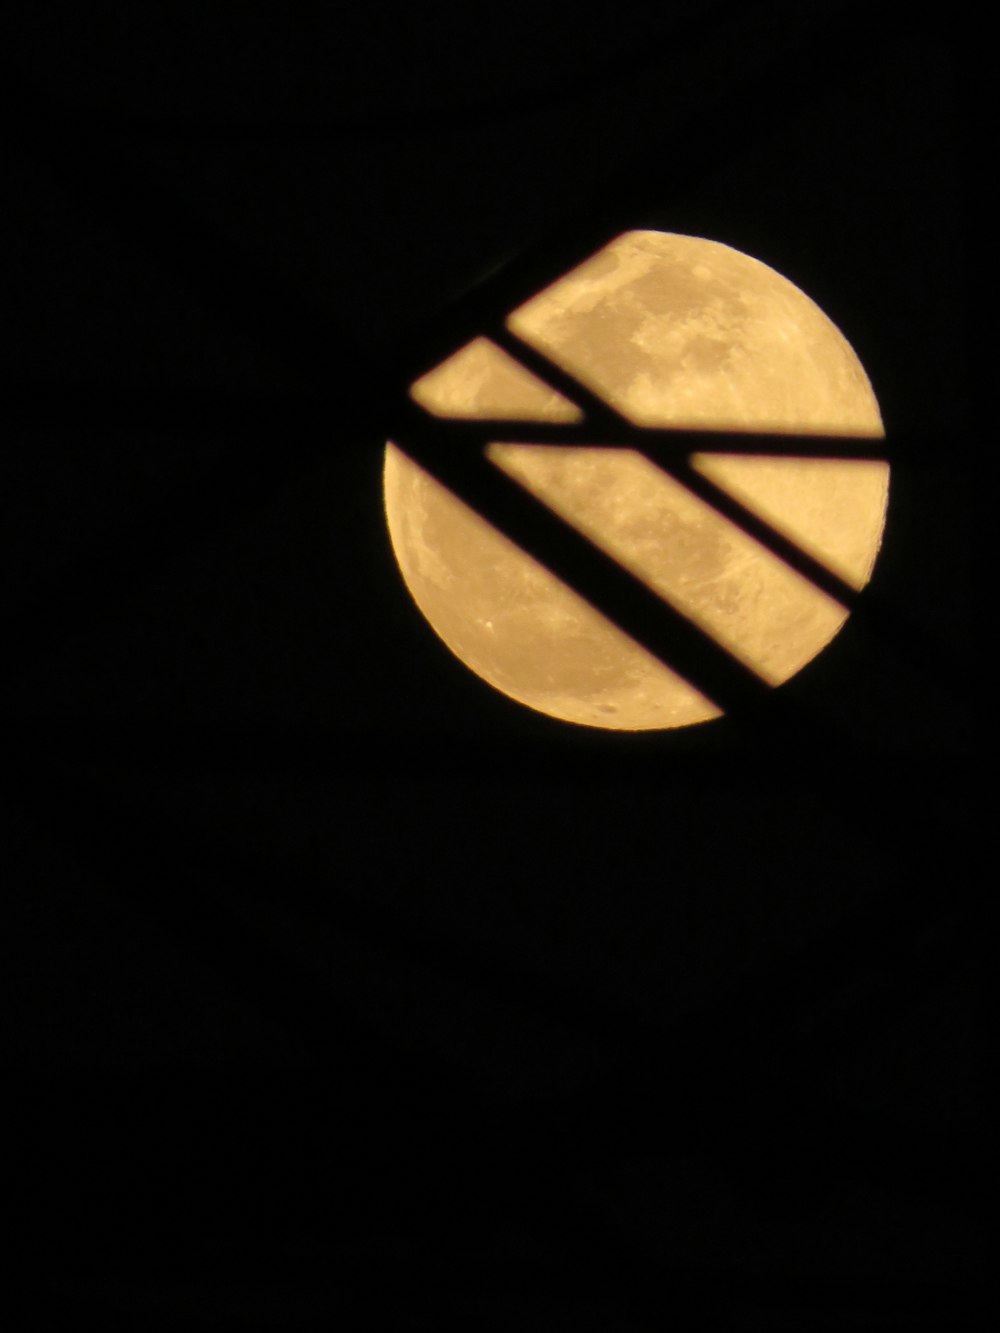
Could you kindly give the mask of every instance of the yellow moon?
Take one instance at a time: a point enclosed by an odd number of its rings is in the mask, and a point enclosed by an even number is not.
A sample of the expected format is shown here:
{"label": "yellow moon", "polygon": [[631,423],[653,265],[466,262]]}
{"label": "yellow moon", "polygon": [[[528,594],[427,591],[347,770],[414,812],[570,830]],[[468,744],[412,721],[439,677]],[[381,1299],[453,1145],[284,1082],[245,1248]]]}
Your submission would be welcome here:
{"label": "yellow moon", "polygon": [[[768,266],[719,242],[653,231],[626,232],[510,315],[508,330],[640,426],[883,437],[878,404],[860,362],[842,333],[804,293]],[[405,584],[431,626],[459,659],[510,698],[558,719],[602,728],[636,730],[678,727],[717,717],[719,709],[688,682],[613,625],[586,601],[493,528],[390,443],[385,455],[384,496],[389,535]],[[846,619],[848,610],[644,456],[627,449],[571,446],[496,441],[488,446],[488,457],[772,686],[789,679],[828,643]],[[769,457],[704,452],[690,456],[691,465],[856,590],[868,582],[881,540],[888,494],[888,465],[878,460]],[[577,422],[581,412],[488,339],[478,338],[414,384],[410,396],[438,417]]]}

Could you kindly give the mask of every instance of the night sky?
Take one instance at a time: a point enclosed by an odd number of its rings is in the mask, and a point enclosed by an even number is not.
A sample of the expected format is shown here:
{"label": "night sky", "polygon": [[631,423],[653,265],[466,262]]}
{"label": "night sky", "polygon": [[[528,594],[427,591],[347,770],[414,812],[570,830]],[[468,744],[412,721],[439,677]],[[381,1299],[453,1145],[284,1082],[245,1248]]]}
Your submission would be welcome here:
{"label": "night sky", "polygon": [[[19,7],[3,65],[8,124],[2,484],[7,994],[4,1030],[18,1327],[60,1328],[86,1314],[107,1328],[452,1329],[543,1333],[970,1328],[981,1261],[984,1142],[981,987],[986,670],[978,631],[989,503],[970,404],[962,51],[941,19],[894,24],[879,6],[691,3],[625,10],[564,4],[378,6],[95,3],[73,11],[40,0]],[[835,643],[782,689],[738,701],[722,720],[672,733],[614,734],[558,723],[514,704],[472,676],[434,637],[399,581],[382,517],[380,462],[410,381],[616,233],[636,226],[702,235],[753,254],[806,290],[851,340],[880,398],[892,471],[886,540],[871,585]]]}

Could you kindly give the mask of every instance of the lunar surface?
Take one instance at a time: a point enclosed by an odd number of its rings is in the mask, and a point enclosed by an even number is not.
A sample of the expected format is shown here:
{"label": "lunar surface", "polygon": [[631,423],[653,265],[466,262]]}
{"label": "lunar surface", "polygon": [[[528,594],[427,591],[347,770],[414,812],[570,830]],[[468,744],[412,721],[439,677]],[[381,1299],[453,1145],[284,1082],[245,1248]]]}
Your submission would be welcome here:
{"label": "lunar surface", "polygon": [[[508,328],[635,423],[654,426],[883,437],[882,423],[871,385],[849,343],[818,307],[789,281],[751,257],[709,240],[645,231],[624,234],[510,315]],[[412,397],[436,417],[534,420],[567,423],[566,446],[495,441],[487,457],[773,686],[790,678],[827,644],[847,618],[845,609],[644,456],[629,449],[573,446],[571,429],[581,410],[488,340],[479,337],[411,386]],[[461,661],[510,697],[557,719],[625,731],[677,727],[719,716],[716,706],[389,444],[385,462],[385,507],[392,545],[407,587],[432,627]],[[881,539],[887,498],[888,466],[878,461],[763,457],[704,452],[692,455],[690,464],[857,590],[868,582]]]}

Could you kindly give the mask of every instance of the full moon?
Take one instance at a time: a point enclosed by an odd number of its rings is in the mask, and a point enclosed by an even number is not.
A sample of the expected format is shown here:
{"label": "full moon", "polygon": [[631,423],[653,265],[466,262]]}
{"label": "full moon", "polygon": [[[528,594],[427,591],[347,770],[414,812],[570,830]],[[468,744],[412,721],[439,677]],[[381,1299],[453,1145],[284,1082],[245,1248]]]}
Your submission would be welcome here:
{"label": "full moon", "polygon": [[[642,426],[883,438],[876,398],[858,358],[840,331],[802,291],[765,264],[716,241],[651,231],[625,233],[509,315],[506,328],[629,420]],[[566,423],[566,446],[497,440],[486,447],[489,459],[773,687],[803,668],[834,636],[849,614],[844,607],[645,456],[626,448],[572,445],[572,424],[583,419],[580,410],[488,338],[476,338],[411,386],[411,397],[433,417]],[[478,675],[517,702],[564,721],[617,730],[664,729],[708,721],[721,711],[690,682],[652,655],[389,443],[385,454],[384,497],[390,540],[405,583],[427,621],[453,653]],[[690,455],[690,465],[856,591],[868,582],[880,544],[888,494],[888,464],[878,460],[755,456],[708,451]]]}

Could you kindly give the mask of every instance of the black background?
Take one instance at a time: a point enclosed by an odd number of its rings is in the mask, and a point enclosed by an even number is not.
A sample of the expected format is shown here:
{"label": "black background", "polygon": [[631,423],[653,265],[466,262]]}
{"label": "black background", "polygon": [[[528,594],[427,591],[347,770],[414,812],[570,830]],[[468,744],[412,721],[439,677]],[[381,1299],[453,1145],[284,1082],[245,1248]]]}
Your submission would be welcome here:
{"label": "black background", "polygon": [[[961,50],[941,21],[895,23],[878,6],[692,3],[638,9],[560,5],[341,7],[309,2],[129,6],[105,1],[73,13],[39,2],[18,13],[8,59],[6,450],[3,454],[8,1052],[15,1126],[7,1144],[23,1321],[97,1315],[106,1326],[614,1330],[971,1327],[978,1266],[982,1110],[977,1023],[983,681],[975,632],[987,497],[968,399]],[[407,378],[511,308],[512,272],[536,287],[562,272],[602,229],[637,225],[705,235],[756,255],[802,286],[847,333],[883,405],[893,472],[887,537],[869,593],[831,648],[766,702],[679,734],[619,736],[554,723],[496,695],[450,657],[411,604],[395,570],[381,515],[381,449]]]}

